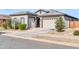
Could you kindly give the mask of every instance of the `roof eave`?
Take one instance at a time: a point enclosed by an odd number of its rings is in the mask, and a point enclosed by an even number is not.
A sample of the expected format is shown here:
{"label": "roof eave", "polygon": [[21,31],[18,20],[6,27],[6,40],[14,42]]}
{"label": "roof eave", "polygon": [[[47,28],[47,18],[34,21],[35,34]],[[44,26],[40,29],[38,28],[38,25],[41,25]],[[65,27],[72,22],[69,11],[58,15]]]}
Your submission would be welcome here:
{"label": "roof eave", "polygon": [[36,16],[36,14],[12,14],[9,16],[15,16],[26,15],[31,15]]}

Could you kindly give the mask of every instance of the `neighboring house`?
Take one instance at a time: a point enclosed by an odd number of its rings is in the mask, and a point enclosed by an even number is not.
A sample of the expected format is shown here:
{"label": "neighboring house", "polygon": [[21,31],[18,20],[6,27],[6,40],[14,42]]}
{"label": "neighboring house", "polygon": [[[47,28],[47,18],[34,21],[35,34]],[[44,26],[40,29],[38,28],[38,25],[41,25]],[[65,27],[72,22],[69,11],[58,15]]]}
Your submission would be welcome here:
{"label": "neighboring house", "polygon": [[79,19],[77,18],[66,14],[55,10],[43,10],[41,9],[39,10],[34,13],[33,13],[26,11],[18,12],[10,15],[12,20],[12,22],[21,22],[27,24],[26,28],[37,28],[37,27],[41,28],[54,29],[55,29],[55,24],[56,20],[60,17],[62,17],[62,18],[65,23],[65,28],[79,28],[79,20],[78,22]]}
{"label": "neighboring house", "polygon": [[0,26],[4,23],[8,21],[8,20],[12,20],[10,18],[10,16],[2,14],[0,14]]}
{"label": "neighboring house", "polygon": [[24,11],[20,11],[22,12],[18,12],[10,15],[11,17],[12,24],[13,23],[17,22],[26,24],[26,28],[31,28],[35,27],[35,22],[36,14],[30,13],[32,12]]}

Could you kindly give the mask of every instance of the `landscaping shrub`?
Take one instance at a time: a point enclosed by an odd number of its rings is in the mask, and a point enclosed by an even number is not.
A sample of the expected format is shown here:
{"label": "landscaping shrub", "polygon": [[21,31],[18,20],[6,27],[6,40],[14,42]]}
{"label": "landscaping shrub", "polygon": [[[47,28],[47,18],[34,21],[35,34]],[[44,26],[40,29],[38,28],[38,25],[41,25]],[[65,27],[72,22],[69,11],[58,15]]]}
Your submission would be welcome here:
{"label": "landscaping shrub", "polygon": [[19,23],[17,21],[15,24],[15,29],[19,29],[18,28]]}
{"label": "landscaping shrub", "polygon": [[79,31],[75,31],[74,30],[73,35],[79,35]]}
{"label": "landscaping shrub", "polygon": [[26,24],[20,24],[22,23],[18,24],[18,28],[21,30],[25,30],[26,28]]}
{"label": "landscaping shrub", "polygon": [[56,24],[55,27],[58,32],[62,32],[65,26],[62,18],[60,18],[62,17],[58,18],[55,24]]}
{"label": "landscaping shrub", "polygon": [[2,26],[4,29],[7,29],[7,23],[3,23]]}
{"label": "landscaping shrub", "polygon": [[7,23],[7,27],[11,29],[12,29],[12,27],[11,20],[8,20]]}
{"label": "landscaping shrub", "polygon": [[10,24],[12,25],[12,29],[16,29],[14,30],[18,29],[18,27],[19,23],[17,22]]}

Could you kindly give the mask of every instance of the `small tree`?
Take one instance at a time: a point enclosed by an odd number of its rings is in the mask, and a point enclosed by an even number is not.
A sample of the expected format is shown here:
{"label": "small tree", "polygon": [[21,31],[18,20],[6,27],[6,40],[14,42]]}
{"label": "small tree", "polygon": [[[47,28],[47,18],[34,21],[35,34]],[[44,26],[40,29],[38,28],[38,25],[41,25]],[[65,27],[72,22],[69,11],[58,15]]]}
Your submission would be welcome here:
{"label": "small tree", "polygon": [[59,32],[63,31],[64,27],[65,27],[63,19],[60,17],[59,17],[56,22],[55,28],[56,28],[58,32]]}
{"label": "small tree", "polygon": [[11,29],[12,29],[12,27],[11,20],[8,20],[7,23],[7,27]]}
{"label": "small tree", "polygon": [[5,21],[3,24],[2,22],[2,27],[5,29],[7,29],[7,23]]}

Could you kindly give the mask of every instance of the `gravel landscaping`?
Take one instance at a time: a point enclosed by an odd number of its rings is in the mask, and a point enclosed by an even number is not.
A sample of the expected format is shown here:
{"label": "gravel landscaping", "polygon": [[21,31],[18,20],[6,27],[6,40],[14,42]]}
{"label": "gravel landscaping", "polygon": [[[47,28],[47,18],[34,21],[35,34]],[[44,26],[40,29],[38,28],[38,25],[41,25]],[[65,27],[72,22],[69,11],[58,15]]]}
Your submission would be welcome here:
{"label": "gravel landscaping", "polygon": [[79,44],[79,40],[75,39],[70,39],[69,37],[69,39],[61,37],[60,38],[58,37],[51,37],[47,36],[49,37],[45,36],[35,36],[32,38],[42,39],[49,40],[53,41],[51,40],[55,41],[64,42],[72,43],[76,43]]}
{"label": "gravel landscaping", "polygon": [[46,36],[45,35],[41,35],[33,36],[33,38],[42,39],[50,40],[62,42],[74,43],[79,44],[79,36],[75,36],[73,35],[73,31],[76,31],[73,29],[68,29],[64,32],[58,32],[56,31],[48,32]]}

